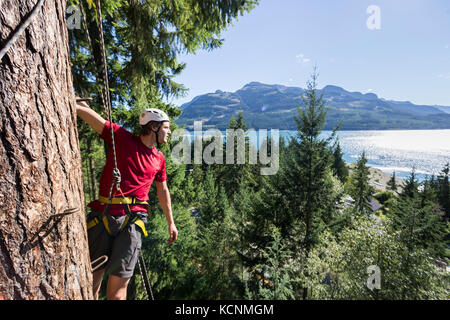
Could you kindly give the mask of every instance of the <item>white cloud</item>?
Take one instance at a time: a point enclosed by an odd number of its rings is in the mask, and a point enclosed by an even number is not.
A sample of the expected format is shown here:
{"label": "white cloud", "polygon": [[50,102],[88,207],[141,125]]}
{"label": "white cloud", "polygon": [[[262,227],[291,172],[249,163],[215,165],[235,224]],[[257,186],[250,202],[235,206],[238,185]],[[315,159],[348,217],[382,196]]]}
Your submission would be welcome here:
{"label": "white cloud", "polygon": [[298,63],[305,64],[311,61],[310,60],[310,59],[305,57],[305,55],[301,53],[296,55],[296,59]]}
{"label": "white cloud", "polygon": [[449,49],[450,48],[450,44],[446,44],[448,45],[445,45],[445,49]]}

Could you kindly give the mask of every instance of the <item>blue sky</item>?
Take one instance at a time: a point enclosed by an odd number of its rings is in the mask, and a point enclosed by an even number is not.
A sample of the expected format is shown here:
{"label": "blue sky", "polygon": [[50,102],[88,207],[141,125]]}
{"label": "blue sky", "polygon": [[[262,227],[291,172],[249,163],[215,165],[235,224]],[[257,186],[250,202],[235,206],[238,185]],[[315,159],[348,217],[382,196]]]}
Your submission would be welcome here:
{"label": "blue sky", "polygon": [[[319,88],[329,84],[340,86],[349,91],[372,92],[383,98],[429,105],[437,104],[450,106],[450,1],[442,0],[260,0],[260,4],[249,13],[241,17],[222,33],[224,43],[222,47],[213,51],[198,51],[196,55],[181,55],[179,60],[187,63],[187,67],[175,80],[189,88],[188,96],[180,99],[168,99],[177,106],[189,101],[196,96],[217,90],[235,91],[251,81],[300,87],[304,87],[316,63],[319,70]],[[367,20],[372,21],[373,13],[366,13],[370,4],[378,6],[380,14],[380,29],[368,29]]]}

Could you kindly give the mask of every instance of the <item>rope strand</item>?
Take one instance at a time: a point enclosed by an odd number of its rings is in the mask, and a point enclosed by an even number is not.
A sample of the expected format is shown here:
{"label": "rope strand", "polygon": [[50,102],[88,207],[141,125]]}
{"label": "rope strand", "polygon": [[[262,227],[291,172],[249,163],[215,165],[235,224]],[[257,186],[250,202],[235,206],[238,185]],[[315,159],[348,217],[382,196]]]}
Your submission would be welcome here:
{"label": "rope strand", "polygon": [[[110,123],[110,128],[112,141],[112,145],[114,164],[114,170],[113,172],[115,175],[120,174],[119,170],[117,166],[117,161],[115,143],[113,127],[111,106],[110,93],[108,81],[108,75],[106,57],[104,42],[102,21],[100,0],[96,0],[96,4],[98,24],[100,32],[99,33],[101,54],[103,66],[103,80],[104,86],[106,107],[108,111],[108,119]],[[120,188],[120,183],[121,182],[117,183],[117,179],[112,181],[113,183],[110,188],[109,195],[109,199],[112,200],[112,193],[114,184],[118,188]]]}
{"label": "rope strand", "polygon": [[[150,298],[150,296],[152,300],[155,300],[153,294],[150,283],[148,277],[147,271],[145,266],[145,262],[141,253],[139,253],[138,262],[139,270],[141,275],[141,279],[145,290],[146,290],[147,296],[147,300],[151,299]],[[142,267],[141,269],[141,265],[142,263]]]}
{"label": "rope strand", "polygon": [[21,35],[31,22],[32,19],[37,15],[39,10],[43,4],[45,0],[39,0],[32,10],[30,15],[20,27],[15,31],[10,39],[2,49],[1,48],[0,55],[0,61],[6,53],[12,46],[17,40],[19,37]]}
{"label": "rope strand", "polygon": [[[84,11],[84,8],[82,4],[82,1],[78,1],[80,8],[83,27],[85,34],[86,37],[88,41],[90,56],[89,54],[90,59],[95,71],[97,79],[103,78],[102,77],[99,73],[97,66],[97,65],[94,59],[94,55],[92,54],[93,50],[93,46],[92,43],[87,24],[87,16]],[[105,115],[108,116],[109,114],[106,105],[106,99],[102,87],[97,83],[96,82],[96,86],[100,94],[101,99],[102,101],[102,105],[104,108]]]}

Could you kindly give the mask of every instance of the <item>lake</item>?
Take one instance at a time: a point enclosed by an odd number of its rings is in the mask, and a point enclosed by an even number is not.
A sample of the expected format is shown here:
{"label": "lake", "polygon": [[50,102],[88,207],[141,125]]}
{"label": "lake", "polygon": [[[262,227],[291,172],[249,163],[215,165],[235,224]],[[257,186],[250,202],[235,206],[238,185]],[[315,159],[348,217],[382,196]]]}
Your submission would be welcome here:
{"label": "lake", "polygon": [[[414,166],[419,180],[423,180],[426,175],[438,175],[442,170],[447,162],[450,162],[450,130],[446,130],[417,130],[355,131],[339,131],[337,134],[339,138],[344,160],[348,163],[356,162],[363,151],[365,151],[368,161],[367,165],[371,167],[380,169],[384,172],[391,174],[395,170],[397,176],[403,178],[408,177]],[[291,137],[296,135],[296,131],[285,131],[280,131],[280,136],[287,137]],[[322,136],[326,137],[330,135],[332,131],[324,131]]]}

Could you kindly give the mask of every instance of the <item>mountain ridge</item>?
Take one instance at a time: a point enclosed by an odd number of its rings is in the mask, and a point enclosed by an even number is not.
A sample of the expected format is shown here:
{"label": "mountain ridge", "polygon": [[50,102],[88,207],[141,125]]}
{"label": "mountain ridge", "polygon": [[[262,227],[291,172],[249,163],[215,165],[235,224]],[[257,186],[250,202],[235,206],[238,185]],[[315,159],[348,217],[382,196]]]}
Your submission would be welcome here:
{"label": "mountain ridge", "polygon": [[[182,114],[175,122],[179,125],[192,127],[194,121],[202,121],[204,127],[214,127],[222,130],[226,128],[232,115],[236,117],[239,111],[243,111],[244,119],[249,128],[274,128],[291,130],[296,129],[294,119],[297,114],[297,106],[303,107],[302,96],[306,90],[299,87],[269,84],[253,81],[234,92],[228,92],[220,90],[197,96],[190,101],[180,106]],[[408,101],[397,101],[380,98],[373,92],[363,93],[357,91],[351,92],[335,85],[327,85],[318,90],[318,95],[322,94],[328,110],[325,130],[333,129],[342,120],[341,130],[376,130],[399,129],[450,129],[450,107],[446,106],[416,105]]]}

